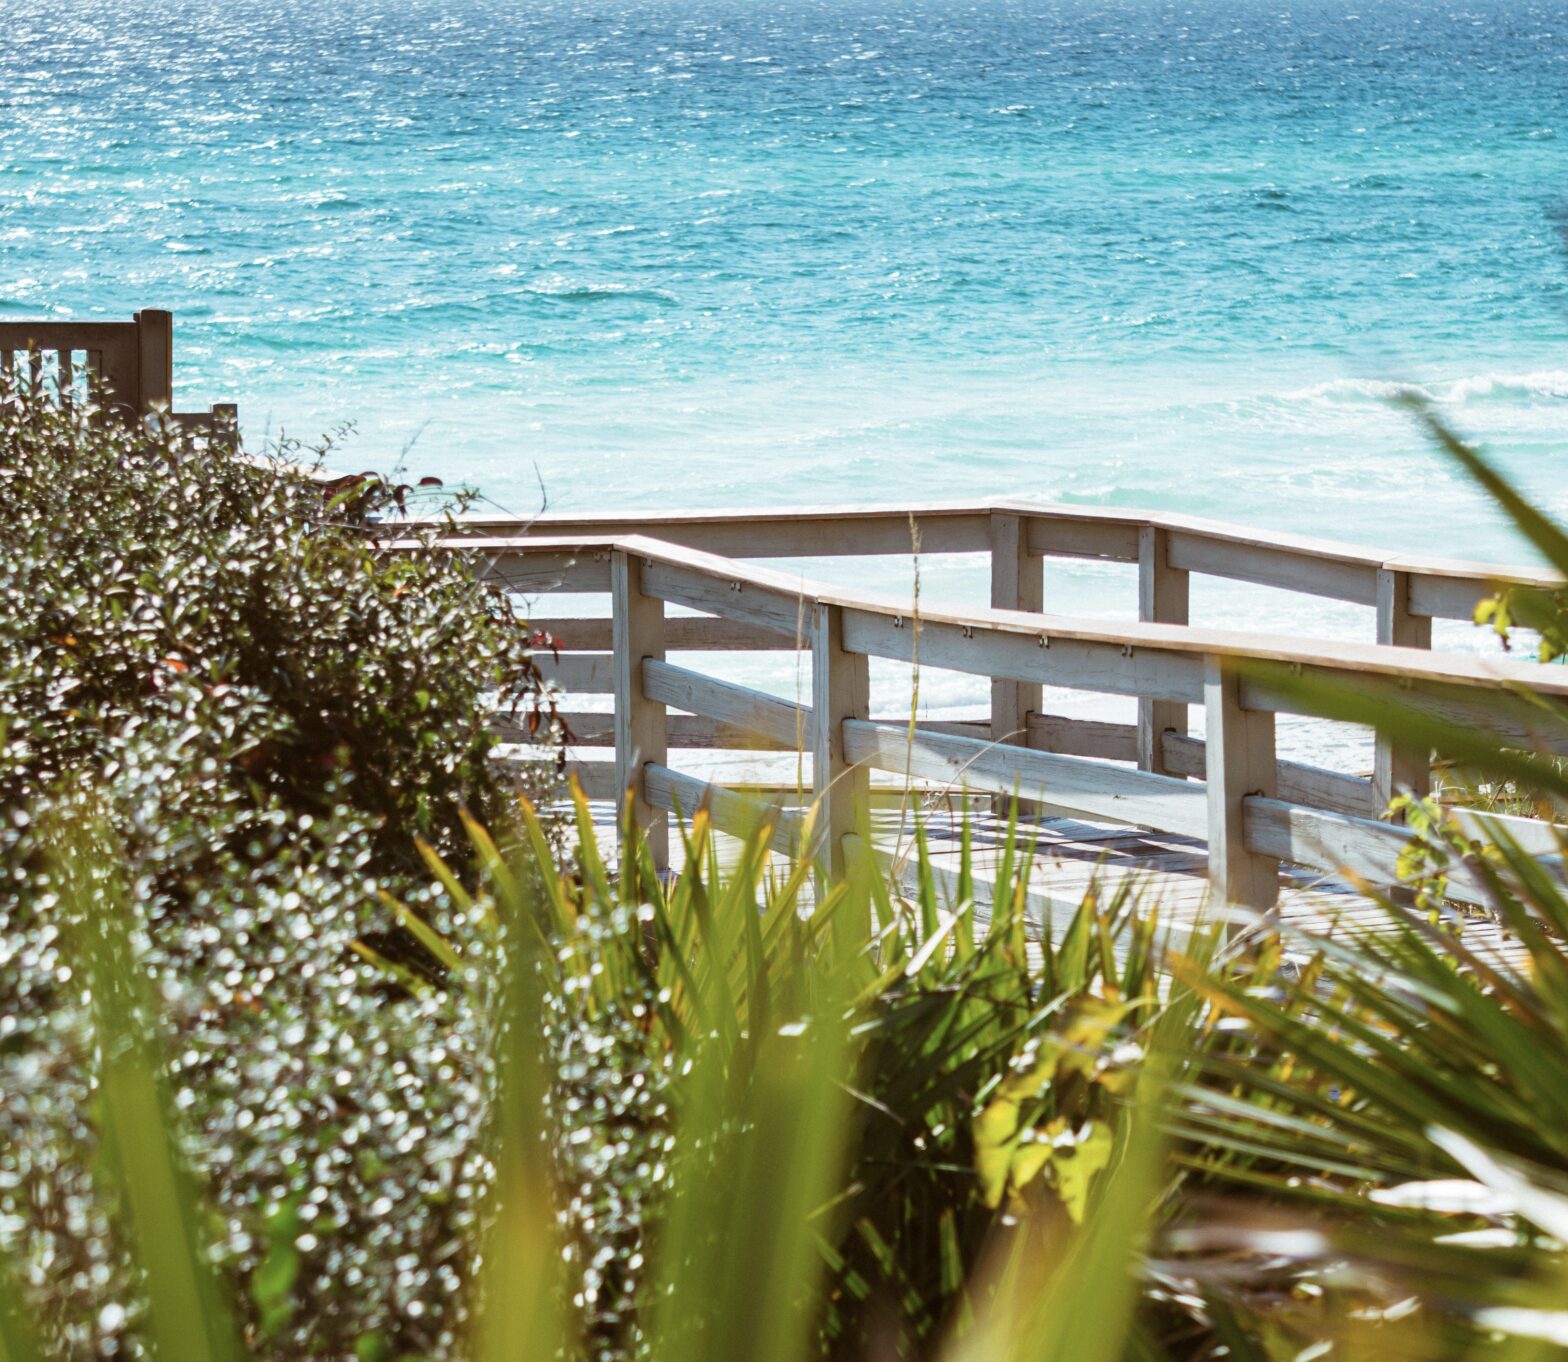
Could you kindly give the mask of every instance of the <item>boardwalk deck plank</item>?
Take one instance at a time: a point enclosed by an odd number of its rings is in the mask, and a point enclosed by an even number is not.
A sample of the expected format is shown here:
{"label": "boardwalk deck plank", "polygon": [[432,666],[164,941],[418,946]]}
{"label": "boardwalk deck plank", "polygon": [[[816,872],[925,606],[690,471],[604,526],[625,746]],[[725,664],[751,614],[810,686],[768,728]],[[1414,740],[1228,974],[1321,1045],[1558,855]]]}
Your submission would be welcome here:
{"label": "boardwalk deck plank", "polygon": [[[1020,839],[1037,838],[1030,885],[1030,916],[1037,931],[1049,926],[1053,938],[1066,931],[1073,911],[1092,888],[1106,904],[1123,884],[1137,890],[1142,905],[1159,908],[1162,922],[1179,941],[1201,924],[1214,920],[1216,911],[1207,883],[1204,848],[1190,839],[1143,834],[1122,827],[1088,824],[1078,820],[1045,818],[1019,826]],[[1271,917],[1293,935],[1293,951],[1304,958],[1311,946],[1302,936],[1350,942],[1388,927],[1388,910],[1341,879],[1286,868],[1282,873],[1279,903]],[[976,930],[988,921],[989,887],[1005,836],[1005,822],[983,812],[975,814],[971,834],[973,867],[977,883]],[[962,854],[958,821],[945,816],[928,818],[925,829],[928,849],[939,891],[948,897],[955,891]],[[1527,962],[1522,948],[1500,923],[1486,918],[1471,918],[1462,926],[1466,948],[1487,962],[1518,970]],[[880,811],[872,832],[885,859],[899,848],[912,868],[913,826],[907,820],[901,829],[895,811]],[[613,813],[609,804],[594,804],[596,818],[607,853],[613,849]]]}

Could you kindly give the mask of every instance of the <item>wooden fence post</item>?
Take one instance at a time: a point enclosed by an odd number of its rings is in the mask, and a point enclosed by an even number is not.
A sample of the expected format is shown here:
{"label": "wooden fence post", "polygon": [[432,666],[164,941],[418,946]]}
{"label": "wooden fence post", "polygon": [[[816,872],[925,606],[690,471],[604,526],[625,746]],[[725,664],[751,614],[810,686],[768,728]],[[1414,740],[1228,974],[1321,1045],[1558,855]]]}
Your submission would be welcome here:
{"label": "wooden fence post", "polygon": [[[1139,621],[1186,625],[1189,621],[1189,572],[1171,567],[1168,562],[1168,532],[1160,527],[1146,524],[1139,529]],[[1139,769],[1161,774],[1176,775],[1166,764],[1163,747],[1164,736],[1167,732],[1186,735],[1189,723],[1188,706],[1183,703],[1140,698],[1138,702],[1137,739],[1137,761]]]}
{"label": "wooden fence post", "polygon": [[[991,582],[990,603],[992,608],[1036,612],[1044,609],[1044,565],[1042,556],[1030,552],[1028,545],[1028,518],[1017,513],[994,511],[989,516],[991,551]],[[992,679],[990,736],[993,742],[1029,747],[1029,716],[1042,708],[1042,684],[1008,679]],[[1020,812],[1034,812],[1036,807],[1031,801],[1020,801]],[[1008,801],[1004,796],[995,801],[999,813],[1004,810]]]}
{"label": "wooden fence post", "polygon": [[144,416],[155,410],[172,411],[172,314],[165,310],[145,309],[136,313],[138,370],[135,395],[123,395],[121,400],[133,400],[138,415]]}
{"label": "wooden fence post", "polygon": [[860,812],[868,807],[870,784],[868,768],[848,764],[843,749],[843,720],[869,718],[869,668],[867,656],[846,651],[843,645],[843,613],[840,607],[817,603],[814,608],[812,636],[813,796],[818,805],[816,817],[816,855],[823,873],[833,880],[843,875],[845,867],[844,838],[855,833]]}
{"label": "wooden fence post", "polygon": [[1209,657],[1205,669],[1205,742],[1208,813],[1208,856],[1210,884],[1215,894],[1226,903],[1267,911],[1276,905],[1279,889],[1279,862],[1274,858],[1246,849],[1243,803],[1248,796],[1276,797],[1277,773],[1274,714],[1242,707],[1240,677],[1221,658]]}
{"label": "wooden fence post", "polygon": [[652,806],[647,799],[643,768],[649,763],[667,763],[666,706],[647,697],[643,683],[643,663],[648,658],[665,659],[665,625],[664,602],[641,591],[643,560],[616,549],[611,558],[612,628],[618,828],[623,830],[628,819],[645,834],[655,868],[662,872],[669,868],[668,814]]}
{"label": "wooden fence post", "polygon": [[[1412,614],[1410,610],[1410,575],[1405,572],[1384,568],[1377,572],[1376,627],[1378,644],[1430,650],[1432,643],[1432,622],[1430,617]],[[1431,789],[1431,755],[1428,749],[1407,746],[1379,732],[1377,736],[1373,778],[1374,796],[1379,806],[1384,806],[1399,793],[1407,791],[1418,797],[1425,797]]]}

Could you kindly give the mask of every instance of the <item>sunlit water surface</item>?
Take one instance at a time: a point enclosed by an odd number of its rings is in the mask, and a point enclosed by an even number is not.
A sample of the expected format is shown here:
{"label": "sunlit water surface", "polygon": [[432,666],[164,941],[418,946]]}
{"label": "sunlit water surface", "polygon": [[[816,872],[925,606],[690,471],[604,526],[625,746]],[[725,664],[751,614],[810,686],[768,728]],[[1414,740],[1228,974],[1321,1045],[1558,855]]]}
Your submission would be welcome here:
{"label": "sunlit water surface", "polygon": [[[175,310],[181,405],[237,399],[248,439],[358,427],[332,460],[345,469],[392,463],[474,485],[506,509],[600,510],[1026,495],[1113,506],[1153,506],[1408,550],[1517,557],[1501,521],[1386,401],[1399,383],[1417,384],[1554,510],[1567,514],[1568,314],[1568,7],[1548,0],[1513,3],[958,0],[510,4],[495,0],[338,0],[330,5],[198,0],[0,0],[0,316],[121,316],[148,304]],[[1207,586],[1197,597],[1202,620],[1368,636],[1365,612]],[[1106,570],[1052,568],[1053,608],[1127,614],[1131,584]],[[983,598],[980,566],[927,572],[931,598]],[[981,698],[973,682],[933,677],[926,697],[941,708]],[[854,579],[897,590],[903,570],[881,564]]]}

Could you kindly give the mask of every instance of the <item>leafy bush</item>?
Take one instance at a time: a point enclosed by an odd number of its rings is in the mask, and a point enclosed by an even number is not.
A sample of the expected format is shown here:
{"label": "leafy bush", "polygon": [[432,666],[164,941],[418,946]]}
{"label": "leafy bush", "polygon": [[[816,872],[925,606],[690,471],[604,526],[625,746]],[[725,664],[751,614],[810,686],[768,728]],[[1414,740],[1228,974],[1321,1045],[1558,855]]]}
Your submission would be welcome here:
{"label": "leafy bush", "polygon": [[500,824],[514,796],[513,782],[491,759],[490,710],[540,699],[525,624],[453,559],[431,553],[381,554],[360,520],[395,494],[370,480],[335,503],[287,457],[248,460],[175,433],[130,429],[84,407],[64,409],[4,386],[0,399],[0,871],[0,1234],[13,1243],[36,1308],[67,1355],[111,1354],[136,1322],[116,1203],[91,1177],[101,1149],[92,1029],[65,943],[72,926],[51,857],[63,832],[90,824],[123,879],[130,931],[160,989],[176,1099],[188,1122],[192,1157],[214,1181],[218,1253],[248,1303],[248,1342],[258,1355],[438,1350],[451,1333],[466,1270],[464,1231],[473,1217],[475,1120],[482,1105],[482,1001],[470,991],[389,989],[382,956],[434,978],[441,970],[381,896],[413,903],[460,938],[468,929],[429,875],[420,845],[464,863],[463,809]]}

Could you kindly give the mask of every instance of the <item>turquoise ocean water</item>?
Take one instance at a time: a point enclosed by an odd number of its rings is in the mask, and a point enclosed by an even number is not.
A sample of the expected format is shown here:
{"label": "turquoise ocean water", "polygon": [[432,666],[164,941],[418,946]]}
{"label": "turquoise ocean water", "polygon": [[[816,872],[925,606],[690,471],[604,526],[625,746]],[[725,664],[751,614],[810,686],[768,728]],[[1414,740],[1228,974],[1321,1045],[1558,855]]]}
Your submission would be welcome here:
{"label": "turquoise ocean water", "polygon": [[[358,423],[341,467],[391,463],[475,483],[503,507],[585,510],[1021,494],[1119,506],[1150,505],[1401,548],[1499,557],[1516,553],[1494,516],[1384,402],[1394,383],[1418,383],[1555,509],[1568,514],[1568,160],[1568,7],[1559,0],[1179,0],[991,0],[339,1],[326,5],[228,0],[0,0],[0,315],[123,316],[139,305],[174,309],[181,404],[237,399],[249,439]],[[1129,606],[1125,584],[1068,569],[1052,602],[1085,610]],[[1342,618],[1311,604],[1296,625],[1339,629]],[[1206,610],[1219,619],[1239,608],[1223,588]]]}

